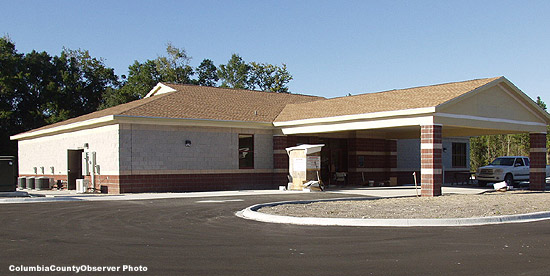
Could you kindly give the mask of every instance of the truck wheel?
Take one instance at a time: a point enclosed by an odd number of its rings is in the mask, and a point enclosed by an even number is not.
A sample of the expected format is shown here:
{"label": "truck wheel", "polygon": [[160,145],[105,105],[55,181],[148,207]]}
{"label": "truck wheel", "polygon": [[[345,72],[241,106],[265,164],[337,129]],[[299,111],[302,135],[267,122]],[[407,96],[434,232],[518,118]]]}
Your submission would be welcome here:
{"label": "truck wheel", "polygon": [[505,180],[507,186],[513,186],[514,184],[513,175],[511,174],[507,174],[504,179],[504,182]]}
{"label": "truck wheel", "polygon": [[481,187],[485,187],[487,184],[487,182],[485,181],[478,180],[478,186]]}

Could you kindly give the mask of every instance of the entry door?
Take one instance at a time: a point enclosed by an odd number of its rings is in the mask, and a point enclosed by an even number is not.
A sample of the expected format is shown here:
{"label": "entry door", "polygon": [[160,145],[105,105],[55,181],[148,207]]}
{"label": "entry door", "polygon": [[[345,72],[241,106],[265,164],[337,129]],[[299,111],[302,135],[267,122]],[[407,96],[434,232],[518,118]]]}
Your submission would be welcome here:
{"label": "entry door", "polygon": [[348,154],[347,139],[321,138],[319,143],[325,144],[321,152],[321,177],[324,183],[328,184],[333,179],[334,173],[339,172],[348,172]]}
{"label": "entry door", "polygon": [[82,156],[83,150],[68,150],[68,168],[67,172],[68,178],[67,176],[68,182],[68,189],[71,190],[75,190],[76,188],[76,179],[81,179],[83,178],[82,171]]}

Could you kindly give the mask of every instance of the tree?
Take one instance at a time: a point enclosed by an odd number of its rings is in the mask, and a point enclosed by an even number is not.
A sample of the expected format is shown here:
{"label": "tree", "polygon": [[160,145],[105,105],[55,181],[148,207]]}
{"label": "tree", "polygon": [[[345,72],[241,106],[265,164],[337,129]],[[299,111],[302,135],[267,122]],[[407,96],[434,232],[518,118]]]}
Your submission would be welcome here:
{"label": "tree", "polygon": [[16,107],[19,100],[18,91],[21,90],[22,82],[21,75],[23,55],[16,52],[15,46],[8,37],[2,37],[0,40],[0,123],[0,155],[16,155],[17,151],[16,143],[9,140],[9,136],[20,130],[19,128],[15,128],[16,125],[22,126],[17,120],[16,111],[17,113]]}
{"label": "tree", "polygon": [[544,110],[546,111],[547,109],[547,107],[545,103],[541,100],[540,96],[537,96],[536,103],[536,104]]}
{"label": "tree", "polygon": [[155,64],[158,72],[162,81],[180,84],[188,84],[192,83],[191,77],[194,73],[192,68],[189,64],[191,58],[187,55],[185,50],[174,47],[171,43],[168,43],[166,48],[167,56],[161,56],[154,60],[153,61]]}
{"label": "tree", "polygon": [[239,89],[251,89],[254,87],[250,87],[249,80],[249,73],[251,66],[245,63],[243,59],[237,54],[233,54],[230,59],[226,65],[220,65],[217,73],[219,78],[222,82],[221,87],[227,87]]}
{"label": "tree", "polygon": [[45,52],[33,51],[24,55],[16,52],[15,45],[8,39],[3,37],[0,41],[0,59],[2,65],[0,71],[0,112],[2,133],[0,150],[4,153],[16,155],[16,144],[9,141],[9,136],[32,129],[95,111],[100,105],[102,96],[107,90],[116,88],[119,78],[114,74],[114,70],[105,66],[102,60],[91,57],[88,51],[82,50],[63,50],[60,56],[51,56]]}
{"label": "tree", "polygon": [[160,56],[152,60],[147,60],[142,63],[136,61],[128,67],[129,71],[127,79],[124,80],[120,89],[107,91],[103,95],[103,102],[100,108],[102,109],[142,98],[159,82],[166,82],[178,84],[190,84],[197,81],[190,79],[194,73],[193,69],[189,64],[191,58],[186,54],[185,50],[174,47],[171,43],[168,43],[166,48],[167,56]]}
{"label": "tree", "polygon": [[215,86],[219,79],[218,75],[217,74],[217,69],[213,62],[209,59],[204,59],[199,66],[195,70],[198,75],[198,78],[196,82],[198,85],[205,86]]}
{"label": "tree", "polygon": [[253,62],[247,63],[237,54],[233,54],[231,58],[226,65],[220,65],[218,71],[219,78],[222,82],[222,87],[228,87],[242,89],[246,89],[288,93],[288,89],[287,84],[292,78],[285,64],[278,66],[266,63],[259,63]]}
{"label": "tree", "polygon": [[91,57],[87,50],[72,50],[64,49],[59,58],[59,62],[62,67],[60,71],[61,75],[61,80],[59,84],[59,93],[56,94],[66,99],[60,102],[56,107],[58,117],[53,121],[64,120],[73,117],[93,112],[99,109],[100,105],[104,103],[103,95],[107,94],[117,88],[119,84],[118,78],[114,73],[114,69],[106,67],[103,60]]}
{"label": "tree", "polygon": [[38,52],[34,51],[28,53],[23,57],[22,64],[21,76],[23,84],[18,91],[16,98],[17,103],[15,107],[17,116],[22,125],[16,127],[22,131],[39,127],[51,122],[55,122],[58,120],[48,120],[50,117],[55,116],[55,104],[61,104],[62,101],[71,101],[67,99],[63,99],[56,94],[59,90],[59,80],[62,76],[60,70],[60,65],[47,52]]}
{"label": "tree", "polygon": [[283,64],[282,67],[276,66],[271,64],[251,62],[250,65],[251,69],[249,73],[249,87],[256,88],[262,91],[266,91],[288,93],[288,87],[286,86],[291,79],[292,81],[292,77],[288,71],[287,72],[286,64]]}
{"label": "tree", "polygon": [[100,109],[115,106],[124,103],[143,98],[158,82],[162,81],[162,77],[158,71],[155,62],[151,60],[148,60],[142,64],[136,61],[128,67],[129,71],[128,78],[123,80],[123,84],[119,89],[113,90],[107,90],[103,95],[103,100]]}

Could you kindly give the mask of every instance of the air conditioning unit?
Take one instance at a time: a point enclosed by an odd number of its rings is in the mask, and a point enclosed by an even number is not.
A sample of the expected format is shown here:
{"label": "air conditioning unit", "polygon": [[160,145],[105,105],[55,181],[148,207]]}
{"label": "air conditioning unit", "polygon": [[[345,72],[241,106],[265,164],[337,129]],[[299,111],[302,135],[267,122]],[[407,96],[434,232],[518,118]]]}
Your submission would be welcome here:
{"label": "air conditioning unit", "polygon": [[49,190],[50,188],[50,179],[47,177],[39,177],[35,178],[35,189],[38,190]]}
{"label": "air conditioning unit", "polygon": [[89,187],[89,180],[85,179],[76,179],[76,192],[79,193],[86,193]]}

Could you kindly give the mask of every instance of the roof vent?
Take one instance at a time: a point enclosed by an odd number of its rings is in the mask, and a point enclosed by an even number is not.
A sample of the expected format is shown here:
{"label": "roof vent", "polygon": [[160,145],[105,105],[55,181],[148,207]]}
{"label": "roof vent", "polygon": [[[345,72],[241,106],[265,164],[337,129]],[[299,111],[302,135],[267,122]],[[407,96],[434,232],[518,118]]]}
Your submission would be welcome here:
{"label": "roof vent", "polygon": [[155,95],[158,95],[170,92],[173,92],[177,90],[173,88],[163,84],[159,82],[145,97],[146,98],[151,97]]}

